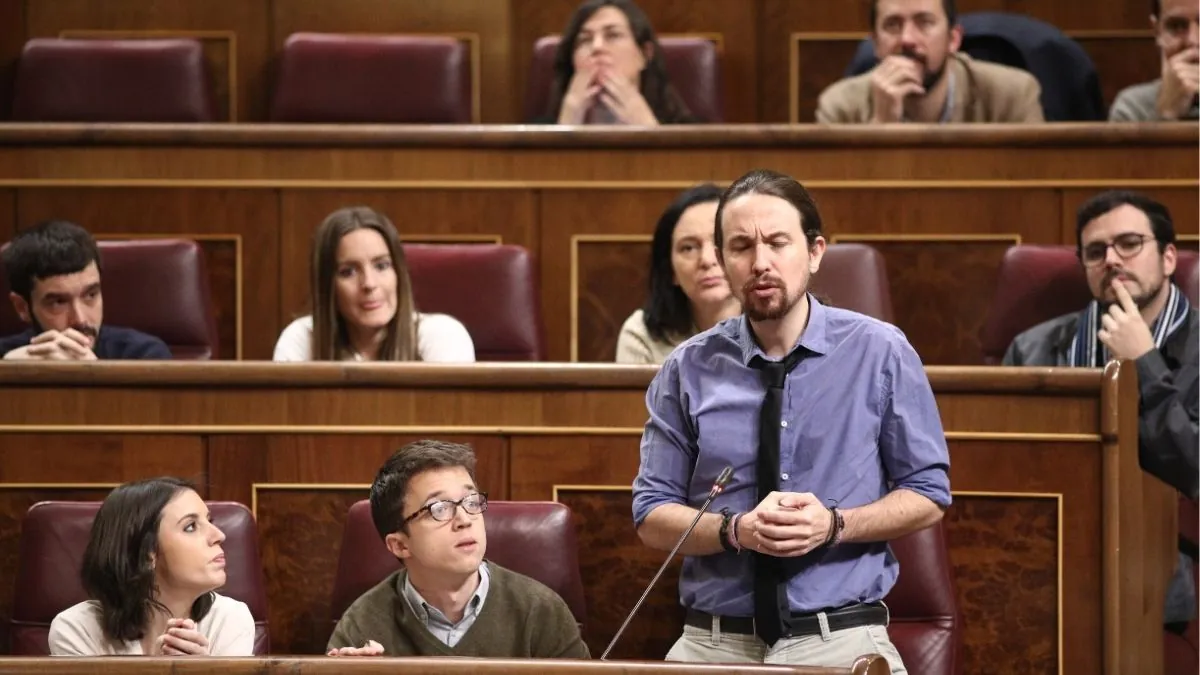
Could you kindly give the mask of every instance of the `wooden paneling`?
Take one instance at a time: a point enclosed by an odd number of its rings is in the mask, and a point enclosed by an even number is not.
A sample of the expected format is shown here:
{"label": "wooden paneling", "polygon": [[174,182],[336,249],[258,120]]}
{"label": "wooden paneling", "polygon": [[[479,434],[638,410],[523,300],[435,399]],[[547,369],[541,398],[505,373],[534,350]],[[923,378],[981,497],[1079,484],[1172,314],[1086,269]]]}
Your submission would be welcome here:
{"label": "wooden paneling", "polygon": [[17,0],[0,3],[0,119],[9,119],[11,112],[11,105],[17,65],[23,46],[27,39],[25,17],[26,13],[25,2]]}
{"label": "wooden paneling", "polygon": [[80,224],[100,238],[123,235],[195,237],[204,248],[219,325],[222,358],[236,358],[240,332],[242,359],[269,359],[280,328],[276,314],[260,308],[278,306],[280,285],[277,197],[269,190],[193,190],[32,188],[19,191],[18,221],[23,228],[47,218],[64,218]]}
{"label": "wooden paneling", "polygon": [[[1150,187],[1139,191],[1160,202],[1167,207],[1172,217],[1177,237],[1184,238],[1190,237],[1193,242],[1200,232],[1200,202],[1195,193],[1187,189],[1159,188]],[[1110,186],[1104,186],[1089,190],[1071,189],[1062,191],[1061,236],[1060,243],[1077,246],[1076,221],[1077,210],[1090,198],[1107,189],[1125,189],[1118,182]]]}
{"label": "wooden paneling", "polygon": [[612,362],[615,358],[617,340],[622,324],[634,310],[642,307],[648,294],[650,245],[648,241],[631,240],[625,241],[588,240],[581,237],[574,242],[574,258],[577,262],[578,286],[573,291],[578,309],[576,327],[578,360],[588,362]]}
{"label": "wooden paneling", "polygon": [[214,0],[203,2],[136,0],[114,0],[103,2],[88,0],[63,0],[51,3],[26,1],[28,37],[58,37],[65,33],[89,32],[92,38],[101,30],[120,37],[142,37],[196,35],[205,45],[217,96],[226,111],[235,112],[237,120],[263,120],[267,89],[266,67],[270,57],[268,42],[268,3],[258,0]]}
{"label": "wooden paneling", "polygon": [[1156,45],[1151,30],[1140,31],[1082,32],[1072,36],[1086,51],[1094,63],[1098,74],[1106,108],[1110,107],[1120,91],[1129,86],[1157,79],[1160,75],[1160,52]]}
{"label": "wooden paneling", "polygon": [[[8,242],[17,232],[16,217],[16,190],[8,189],[0,190],[0,241]],[[0,297],[0,301],[6,301],[8,300]]]}
{"label": "wooden paneling", "polygon": [[517,107],[519,97],[510,80],[509,10],[508,3],[491,0],[442,0],[435,2],[420,0],[343,0],[336,2],[321,0],[274,0],[270,3],[272,16],[272,46],[278,53],[288,36],[297,32],[422,34],[471,34],[480,51],[473,60],[480,65],[480,72],[474,74],[479,83],[483,104],[481,122],[486,123],[516,122],[518,118]]}
{"label": "wooden paneling", "polygon": [[[754,122],[758,117],[757,105],[758,87],[766,85],[766,78],[755,78],[756,58],[756,27],[754,6],[744,0],[643,0],[637,4],[645,11],[657,35],[701,34],[721,36],[723,77],[726,123]],[[561,34],[579,3],[575,0],[511,0],[513,16],[513,53],[514,81],[523,98],[532,60],[533,47],[539,37]]]}
{"label": "wooden paneling", "polygon": [[[165,473],[190,476],[208,469],[211,498],[250,502],[258,513],[276,652],[314,652],[328,636],[327,607],[346,508],[359,498],[384,458],[405,440],[428,437],[464,440],[479,454],[478,480],[497,498],[561,500],[575,508],[589,614],[587,639],[595,651],[608,641],[662,557],[638,543],[631,521],[630,489],[638,464],[645,389],[655,369],[587,366],[438,366],[414,364],[170,364],[113,364],[101,370],[85,365],[12,364],[0,371],[0,472],[5,481],[32,483],[115,482]],[[1167,489],[1138,469],[1136,441],[1124,432],[1136,428],[1137,394],[1131,362],[1118,371],[1073,370],[927,368],[950,446],[955,503],[947,520],[947,537],[965,633],[965,658],[972,672],[1052,672],[1059,663],[1078,665],[1081,672],[1122,673],[1137,655],[1121,636],[1161,639],[1161,603],[1174,551],[1174,500],[1155,501]],[[618,653],[645,659],[660,659],[679,628],[675,578],[663,579]],[[1117,640],[1116,653],[1102,672],[1101,657]],[[1145,607],[1140,613],[1119,612],[1119,607]]]}
{"label": "wooden paneling", "polygon": [[281,199],[281,327],[297,316],[310,310],[310,292],[309,273],[313,232],[328,215],[339,208],[356,205],[370,206],[388,216],[405,242],[443,243],[484,241],[520,245],[535,253],[538,248],[536,198],[531,191],[505,190],[479,190],[459,191],[432,189],[362,191],[334,190],[284,190]]}

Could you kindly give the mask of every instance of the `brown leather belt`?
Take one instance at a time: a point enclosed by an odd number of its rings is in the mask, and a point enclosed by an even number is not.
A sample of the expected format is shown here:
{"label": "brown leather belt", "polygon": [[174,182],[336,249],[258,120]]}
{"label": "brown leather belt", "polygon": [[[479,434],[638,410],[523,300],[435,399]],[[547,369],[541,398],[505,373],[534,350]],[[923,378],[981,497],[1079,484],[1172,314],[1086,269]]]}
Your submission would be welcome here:
{"label": "brown leather belt", "polygon": [[[857,604],[825,612],[828,623],[828,629],[832,631],[868,625],[887,625],[889,621],[889,612],[883,603]],[[782,637],[797,637],[822,634],[817,613],[807,614],[795,614],[784,620],[784,627]],[[754,619],[749,617],[721,616],[720,621],[720,631],[736,634],[755,635]],[[703,630],[712,630],[714,617],[706,613],[689,609],[686,616],[686,625]]]}

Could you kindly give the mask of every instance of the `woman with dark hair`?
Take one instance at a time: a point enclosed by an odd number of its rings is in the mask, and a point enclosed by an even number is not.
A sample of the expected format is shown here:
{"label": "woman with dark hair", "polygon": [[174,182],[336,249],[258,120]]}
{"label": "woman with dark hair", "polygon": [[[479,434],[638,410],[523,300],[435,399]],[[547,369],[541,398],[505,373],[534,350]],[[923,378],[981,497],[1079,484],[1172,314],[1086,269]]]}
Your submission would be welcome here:
{"label": "woman with dark hair", "polygon": [[597,124],[653,125],[696,122],[669,80],[658,40],[646,14],[632,0],[585,0],[576,10],[563,33],[555,55],[553,84],[545,119],[566,125]]}
{"label": "woman with dark hair", "polygon": [[274,361],[327,361],[356,360],[452,362],[474,362],[474,344],[464,325],[446,314],[417,313],[405,256],[397,229],[384,214],[363,206],[340,209],[329,215],[314,234],[310,274],[312,314],[295,319],[280,335],[274,351]]}
{"label": "woman with dark hair", "polygon": [[116,488],[106,497],[95,518],[82,562],[82,583],[90,599],[66,609],[54,618],[49,631],[50,655],[252,656],[255,631],[254,620],[246,604],[214,592],[226,584],[225,557],[221,545],[226,536],[212,522],[208,507],[189,482],[167,477],[129,483]]}
{"label": "woman with dark hair", "polygon": [[732,294],[714,247],[714,226],[717,206],[723,190],[712,184],[702,184],[684,192],[667,208],[658,221],[652,242],[648,296],[644,308],[636,311],[625,321],[617,341],[616,362],[632,364],[661,364],[675,347],[688,338],[740,313],[741,307]]}

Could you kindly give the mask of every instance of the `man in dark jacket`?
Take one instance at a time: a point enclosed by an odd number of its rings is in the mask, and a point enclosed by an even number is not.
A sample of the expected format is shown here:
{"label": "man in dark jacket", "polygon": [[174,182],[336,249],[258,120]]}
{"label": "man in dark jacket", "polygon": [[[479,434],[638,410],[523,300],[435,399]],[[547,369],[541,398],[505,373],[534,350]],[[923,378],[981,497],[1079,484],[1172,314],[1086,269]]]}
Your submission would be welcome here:
{"label": "man in dark jacket", "polygon": [[[1195,500],[1200,489],[1198,423],[1200,402],[1197,312],[1180,288],[1170,280],[1176,265],[1175,231],[1169,211],[1162,204],[1135,192],[1111,191],[1095,196],[1080,207],[1077,214],[1077,248],[1094,299],[1084,310],[1047,321],[1018,335],[1008,349],[1003,364],[1021,366],[1100,367],[1113,358],[1135,362],[1139,381],[1139,457],[1142,468]],[[1180,629],[1196,614],[1196,592],[1190,571],[1194,562],[1183,552],[1168,591],[1165,620],[1169,628]]]}
{"label": "man in dark jacket", "polygon": [[64,221],[47,221],[19,233],[4,250],[1,256],[11,291],[10,298],[18,315],[31,327],[20,334],[0,338],[0,357],[7,360],[34,360],[59,361],[110,359],[171,359],[170,350],[161,339],[131,329],[103,325],[103,301],[99,250],[91,235],[80,226]]}

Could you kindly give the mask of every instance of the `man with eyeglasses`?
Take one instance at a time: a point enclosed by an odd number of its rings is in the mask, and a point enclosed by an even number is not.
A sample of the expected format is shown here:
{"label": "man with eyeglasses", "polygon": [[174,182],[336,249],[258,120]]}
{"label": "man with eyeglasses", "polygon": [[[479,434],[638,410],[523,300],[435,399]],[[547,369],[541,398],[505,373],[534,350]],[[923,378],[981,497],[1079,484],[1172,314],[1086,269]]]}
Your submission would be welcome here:
{"label": "man with eyeglasses", "polygon": [[554,591],[534,580],[485,560],[486,538],[483,515],[487,507],[487,496],[475,486],[475,454],[467,445],[427,440],[408,444],[395,453],[378,472],[370,491],[372,519],[387,548],[405,565],[357,599],[341,617],[327,645],[329,656],[422,656],[558,658],[590,658],[570,608]]}
{"label": "man with eyeglasses", "polygon": [[[1139,385],[1139,455],[1142,468],[1195,500],[1200,489],[1198,423],[1200,402],[1197,312],[1171,277],[1176,268],[1175,230],[1168,208],[1154,200],[1133,192],[1109,191],[1091,198],[1077,212],[1077,247],[1093,299],[1084,310],[1047,321],[1015,337],[1002,363],[1017,366],[1101,367],[1112,358],[1135,361]],[[1194,553],[1181,551],[1179,564],[1168,590],[1165,621],[1169,630],[1181,633],[1196,613],[1196,591],[1191,573]]]}

